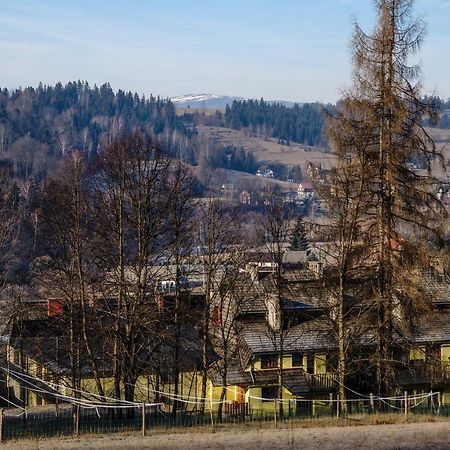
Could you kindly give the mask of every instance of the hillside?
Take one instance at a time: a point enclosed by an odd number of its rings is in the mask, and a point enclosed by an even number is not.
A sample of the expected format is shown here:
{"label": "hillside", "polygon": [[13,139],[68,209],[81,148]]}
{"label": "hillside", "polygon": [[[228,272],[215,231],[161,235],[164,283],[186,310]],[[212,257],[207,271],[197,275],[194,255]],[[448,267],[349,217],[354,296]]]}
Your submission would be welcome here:
{"label": "hillside", "polygon": [[79,81],[63,85],[30,87],[11,91],[0,89],[0,165],[9,167],[17,178],[24,179],[32,177],[36,180],[42,180],[53,169],[64,154],[73,150],[81,151],[88,157],[94,156],[102,145],[118,133],[130,130],[139,129],[152,134],[161,140],[169,154],[180,154],[177,141],[174,136],[182,137],[188,134],[179,117],[176,116],[174,105],[169,101],[156,97],[144,98],[135,93],[120,91],[114,92],[108,84],[91,87],[88,83]]}
{"label": "hillside", "polygon": [[[234,101],[242,101],[247,100],[242,97],[211,94],[188,94],[180,96],[171,97],[171,101],[175,104],[177,108],[183,109],[206,110],[225,110],[226,106],[231,106]],[[288,107],[292,107],[296,104],[302,105],[302,103],[282,100],[268,100],[267,104],[280,104]]]}
{"label": "hillside", "polygon": [[210,94],[188,94],[182,96],[172,97],[170,100],[175,104],[177,108],[185,109],[189,108],[203,110],[225,110],[227,105],[231,105],[234,100],[243,100],[243,97],[225,96]]}
{"label": "hillside", "polygon": [[308,164],[311,163],[320,165],[324,168],[329,168],[333,157],[330,153],[325,152],[323,148],[294,143],[287,145],[280,144],[276,138],[263,138],[250,135],[244,131],[234,130],[227,128],[204,126],[198,126],[197,130],[200,136],[216,145],[239,147],[243,147],[254,155],[258,162],[270,164],[272,162],[284,164],[290,166],[299,165],[306,170]]}
{"label": "hillside", "polygon": [[[89,158],[95,155],[101,146],[118,133],[138,128],[157,137],[170,156],[175,156],[194,166],[202,165],[202,172],[215,169],[232,170],[255,175],[258,170],[271,169],[278,180],[298,182],[306,176],[309,163],[329,168],[332,160],[323,131],[323,105],[313,104],[297,105],[291,108],[268,101],[244,100],[236,97],[213,96],[208,94],[185,96],[167,100],[152,96],[145,98],[134,93],[121,91],[114,92],[108,84],[92,87],[86,82],[77,81],[63,85],[30,87],[13,91],[0,90],[0,165],[11,169],[16,178],[24,180],[31,177],[37,181],[43,180],[57,165],[62,156],[68,151],[77,150],[82,152]],[[210,109],[199,112],[193,108],[179,108],[186,100],[198,104],[218,100],[233,100],[232,105],[223,112]],[[450,142],[450,129],[430,129],[431,134],[440,146]],[[450,159],[450,151],[445,147],[445,160]],[[440,175],[445,175],[436,163]],[[442,112],[447,104],[441,104]]]}

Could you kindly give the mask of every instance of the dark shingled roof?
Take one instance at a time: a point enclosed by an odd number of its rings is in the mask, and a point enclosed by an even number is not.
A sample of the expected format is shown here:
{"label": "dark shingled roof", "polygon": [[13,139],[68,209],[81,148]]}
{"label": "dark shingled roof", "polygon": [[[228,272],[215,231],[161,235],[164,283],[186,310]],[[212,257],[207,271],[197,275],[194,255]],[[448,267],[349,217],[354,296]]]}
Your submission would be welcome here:
{"label": "dark shingled roof", "polygon": [[[282,295],[282,301],[284,309],[289,310],[318,310],[323,308],[323,287],[319,280],[313,281],[306,281],[298,283],[292,282],[287,283],[283,286]],[[242,281],[242,289],[245,289],[246,295],[240,306],[240,314],[257,313],[264,314],[267,310],[265,300],[268,295],[272,295],[277,292],[273,275],[269,275],[264,279],[258,282]]]}
{"label": "dark shingled roof", "polygon": [[[336,344],[331,334],[329,325],[322,319],[318,319],[305,322],[283,331],[283,347],[285,352],[307,352],[335,348]],[[248,323],[242,325],[242,329],[240,335],[242,341],[251,353],[270,353],[277,352],[280,347],[280,341],[281,335],[272,331],[268,325],[264,323]]]}
{"label": "dark shingled roof", "polygon": [[440,276],[430,276],[425,276],[425,280],[423,284],[425,292],[430,301],[434,304],[448,304],[450,307],[450,281],[446,277]]}
{"label": "dark shingled roof", "polygon": [[[278,385],[278,375],[277,370],[243,371],[239,365],[234,365],[229,367],[227,375],[227,384],[230,386],[240,386],[246,388],[253,386],[257,386]],[[299,368],[300,369],[289,369],[283,370],[283,384],[293,395],[301,395],[309,392],[309,388],[304,370]],[[210,376],[214,386],[222,386],[222,379],[218,372]]]}
{"label": "dark shingled roof", "polygon": [[411,342],[416,343],[445,342],[450,342],[450,312],[436,312],[421,316],[417,325],[413,331],[408,337]]}

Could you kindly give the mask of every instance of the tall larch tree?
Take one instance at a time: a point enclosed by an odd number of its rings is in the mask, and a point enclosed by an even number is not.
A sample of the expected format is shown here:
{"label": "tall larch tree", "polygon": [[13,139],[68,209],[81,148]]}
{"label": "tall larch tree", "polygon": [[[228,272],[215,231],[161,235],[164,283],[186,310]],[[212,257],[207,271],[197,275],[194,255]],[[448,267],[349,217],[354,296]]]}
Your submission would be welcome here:
{"label": "tall larch tree", "polygon": [[[356,23],[352,40],[354,75],[353,87],[345,94],[344,103],[352,105],[349,109],[355,120],[355,127],[368,134],[363,156],[367,162],[365,175],[370,174],[368,185],[369,194],[366,209],[366,228],[373,267],[375,292],[374,311],[376,326],[376,349],[373,359],[378,392],[388,391],[394,372],[393,338],[398,324],[399,311],[405,311],[401,301],[408,299],[408,315],[413,314],[418,303],[414,302],[414,286],[419,286],[421,281],[410,282],[408,287],[404,282],[405,268],[421,260],[410,255],[419,255],[418,236],[429,243],[439,232],[437,218],[442,211],[441,205],[435,194],[436,180],[432,177],[431,168],[433,160],[442,157],[429,134],[422,124],[425,115],[429,114],[434,118],[434,112],[428,103],[421,101],[420,67],[410,63],[410,59],[420,48],[424,34],[424,22],[414,16],[414,0],[374,0],[378,21],[373,32],[367,35]],[[408,165],[412,158],[419,158],[427,163],[427,170],[418,173]],[[359,158],[358,152],[349,150],[349,158]]]}

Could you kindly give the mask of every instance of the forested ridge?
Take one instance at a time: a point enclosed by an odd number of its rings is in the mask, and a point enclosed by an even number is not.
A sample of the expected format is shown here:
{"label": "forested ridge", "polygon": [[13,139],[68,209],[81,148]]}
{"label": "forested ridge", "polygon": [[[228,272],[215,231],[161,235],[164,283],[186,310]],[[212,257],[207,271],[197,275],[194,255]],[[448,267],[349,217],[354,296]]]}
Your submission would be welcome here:
{"label": "forested ridge", "polygon": [[[208,168],[222,168],[254,173],[260,167],[253,154],[244,148],[217,143],[204,155],[205,143],[197,139],[196,126],[201,123],[231,128],[265,138],[277,138],[280,144],[288,145],[292,142],[327,148],[327,140],[323,131],[324,111],[333,111],[335,105],[325,105],[318,103],[289,106],[260,100],[234,101],[223,113],[219,112],[212,116],[206,116],[195,112],[177,115],[175,106],[170,100],[152,96],[147,98],[134,93],[121,90],[115,92],[108,83],[91,86],[86,82],[75,81],[64,84],[58,83],[54,86],[42,85],[13,90],[0,89],[0,165],[11,170],[15,178],[23,180],[31,178],[37,181],[45,179],[48,173],[55,169],[62,156],[72,150],[78,150],[88,158],[95,157],[99,149],[118,134],[129,131],[140,130],[153,136],[164,146],[167,154],[194,165],[199,164]],[[431,99],[440,113],[440,128],[450,128],[448,111],[450,103],[436,97]]]}
{"label": "forested ridge", "polygon": [[152,96],[148,98],[120,90],[115,93],[109,84],[91,87],[87,82],[79,82],[59,83],[54,86],[45,86],[41,84],[36,88],[30,87],[14,90],[0,89],[0,159],[3,166],[11,166],[16,177],[25,179],[31,176],[38,180],[45,178],[48,171],[55,167],[56,163],[66,152],[75,149],[90,157],[96,154],[100,146],[118,133],[136,129],[140,129],[161,139],[169,153],[176,153],[177,141],[174,137],[187,134],[181,119],[176,116],[174,105],[168,100]]}
{"label": "forested ridge", "polygon": [[[279,138],[280,143],[289,145],[290,141],[311,146],[318,146],[327,147],[328,143],[323,129],[325,111],[332,114],[336,105],[316,103],[296,104],[292,107],[277,103],[270,103],[262,100],[234,100],[232,104],[226,108],[223,123],[225,127],[237,130],[248,130],[252,133],[261,137]],[[432,104],[440,116],[437,125],[426,121],[426,125],[446,129],[450,129],[450,98],[446,101],[438,97],[425,97],[422,101],[427,104]]]}
{"label": "forested ridge", "polygon": [[326,141],[323,134],[323,113],[325,106],[319,103],[298,105],[296,103],[292,108],[279,103],[270,104],[262,99],[260,101],[256,100],[233,101],[232,106],[227,106],[224,116],[224,122],[225,126],[236,130],[248,128],[254,133],[258,134],[265,137],[274,137],[284,141],[287,144],[292,141],[312,146],[324,145]]}

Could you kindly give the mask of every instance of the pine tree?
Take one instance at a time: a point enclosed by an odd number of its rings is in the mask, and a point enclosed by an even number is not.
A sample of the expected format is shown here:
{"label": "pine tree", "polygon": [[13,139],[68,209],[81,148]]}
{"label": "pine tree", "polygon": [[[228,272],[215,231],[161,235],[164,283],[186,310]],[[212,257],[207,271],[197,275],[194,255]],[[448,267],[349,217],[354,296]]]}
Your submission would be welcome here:
{"label": "pine tree", "polygon": [[309,252],[310,245],[309,244],[305,227],[305,223],[300,215],[297,219],[293,229],[291,233],[290,240],[290,249],[293,250]]}

